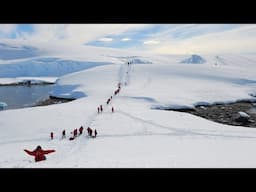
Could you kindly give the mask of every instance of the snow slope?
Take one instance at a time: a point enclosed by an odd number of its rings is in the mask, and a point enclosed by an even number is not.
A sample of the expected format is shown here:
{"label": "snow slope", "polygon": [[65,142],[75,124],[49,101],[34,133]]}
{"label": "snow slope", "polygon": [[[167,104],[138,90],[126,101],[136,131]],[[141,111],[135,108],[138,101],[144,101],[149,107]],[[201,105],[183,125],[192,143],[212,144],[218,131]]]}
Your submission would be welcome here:
{"label": "snow slope", "polygon": [[9,60],[25,58],[34,57],[39,55],[40,53],[38,49],[34,47],[30,46],[20,45],[13,45],[2,43],[0,43],[0,59],[5,60]]}
{"label": "snow slope", "polygon": [[[157,110],[153,108],[159,107],[161,108],[173,106],[193,106],[200,102],[228,102],[243,99],[254,99],[250,94],[256,92],[255,66],[251,60],[250,56],[221,56],[227,61],[227,65],[214,65],[216,56],[202,56],[207,62],[196,65],[186,65],[179,63],[189,56],[151,55],[141,53],[134,55],[142,60],[148,60],[143,64],[137,65],[135,60],[129,67],[126,62],[132,60],[131,55],[121,55],[123,58],[112,64],[99,66],[70,74],[60,77],[55,88],[51,94],[57,96],[73,98],[80,98],[72,102],[48,106],[14,110],[0,111],[0,156],[0,167],[71,167],[75,168],[84,167],[215,167],[256,167],[256,130],[251,128],[230,126],[217,123],[189,114],[180,112]],[[72,141],[65,139],[61,140],[61,133],[64,128],[69,137],[74,128],[78,128],[82,125],[98,130],[98,138],[88,138],[85,133]],[[33,149],[39,144],[46,149],[56,149],[56,153],[47,155],[47,161],[34,163],[33,157],[26,155],[23,149]],[[117,87],[118,82],[121,82],[121,92],[115,96],[113,94]],[[103,113],[97,115],[97,108],[101,103],[103,107]],[[55,133],[55,140],[49,140],[51,130]],[[113,98],[107,106],[106,101],[112,94]],[[113,53],[111,57],[116,57],[117,61],[120,54]],[[244,63],[250,66],[250,70],[244,67]],[[115,112],[110,112],[113,105]]]}
{"label": "snow slope", "polygon": [[86,69],[100,65],[105,65],[111,63],[106,61],[101,62],[87,61],[68,60],[51,57],[47,57],[49,58],[42,58],[30,59],[23,61],[14,62],[6,64],[1,64],[0,67],[0,77],[31,77],[40,76],[47,77],[51,76],[55,77],[59,77],[66,74]]}

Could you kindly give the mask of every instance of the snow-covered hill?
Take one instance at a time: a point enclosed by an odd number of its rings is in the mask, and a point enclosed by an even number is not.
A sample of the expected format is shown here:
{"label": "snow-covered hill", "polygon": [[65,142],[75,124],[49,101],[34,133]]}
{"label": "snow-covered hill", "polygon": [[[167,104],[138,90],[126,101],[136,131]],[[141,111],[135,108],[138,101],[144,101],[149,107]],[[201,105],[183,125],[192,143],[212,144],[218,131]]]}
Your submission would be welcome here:
{"label": "snow-covered hill", "polygon": [[[217,55],[226,61],[226,65],[215,65],[216,55],[201,56],[207,61],[201,65],[181,65],[180,62],[189,57],[185,55],[152,55],[140,53],[129,53],[110,51],[102,57],[102,52],[95,51],[89,57],[95,57],[100,62],[112,61],[107,65],[100,65],[60,77],[55,88],[51,94],[56,96],[79,99],[68,103],[46,106],[14,110],[0,111],[0,156],[0,167],[117,167],[256,167],[256,156],[254,152],[256,145],[256,130],[251,128],[230,126],[217,123],[186,113],[170,111],[156,110],[156,108],[163,108],[173,106],[193,106],[200,102],[227,102],[242,99],[254,99],[252,95],[256,93],[256,67],[253,55]],[[69,138],[74,128],[79,128],[82,124],[85,129],[89,126],[93,129],[97,129],[98,133],[97,138],[88,138],[85,133],[72,141],[61,139],[61,133],[64,128]],[[55,153],[49,154],[46,161],[35,163],[32,156],[28,156],[22,149],[33,149],[39,144],[45,149],[56,149]],[[119,94],[113,95],[120,81],[121,89]],[[101,103],[103,107],[103,113],[97,114],[97,108]],[[82,62],[89,63],[85,52],[84,58],[79,58]],[[55,140],[50,140],[50,131],[54,132]],[[108,106],[106,102],[110,96],[114,97]],[[131,65],[127,65],[127,61],[132,61]],[[115,112],[110,112],[113,105]],[[57,62],[54,59],[48,62]],[[63,57],[59,60],[68,59]]]}
{"label": "snow-covered hill", "polygon": [[105,65],[110,63],[106,62],[108,61],[104,62],[79,61],[73,60],[65,60],[58,58],[54,58],[50,57],[48,58],[44,58],[30,59],[25,61],[21,61],[9,64],[1,64],[0,67],[0,77],[18,77],[23,76],[21,77],[48,76],[52,76],[59,77],[66,74],[86,69],[100,65]]}
{"label": "snow-covered hill", "polygon": [[30,46],[28,46],[22,45],[24,46],[18,45],[13,45],[2,43],[0,43],[0,59],[5,60],[9,60],[25,58],[34,57],[39,55],[40,53],[38,49],[34,47]]}

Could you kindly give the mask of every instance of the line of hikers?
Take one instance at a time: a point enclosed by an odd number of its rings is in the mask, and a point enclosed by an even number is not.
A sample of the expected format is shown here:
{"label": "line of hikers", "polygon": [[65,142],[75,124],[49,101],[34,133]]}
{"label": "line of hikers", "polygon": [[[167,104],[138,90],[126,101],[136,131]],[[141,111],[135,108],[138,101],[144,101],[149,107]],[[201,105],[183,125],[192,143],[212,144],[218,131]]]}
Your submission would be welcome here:
{"label": "line of hikers", "polygon": [[101,112],[103,112],[103,108],[101,104],[97,109],[98,110],[98,114]]}
{"label": "line of hikers", "polygon": [[[121,83],[119,81],[118,85],[118,89],[114,91],[114,95],[117,95],[120,91],[121,87]],[[97,106],[97,110],[98,114],[103,112],[103,108],[101,104],[98,108]],[[109,96],[111,97],[107,99],[106,104],[108,105],[113,98],[113,96]],[[112,113],[114,112],[114,108],[113,105],[111,109]]]}
{"label": "line of hikers", "polygon": [[[46,160],[46,156],[45,155],[56,151],[54,150],[43,150],[41,146],[39,145],[38,145],[35,150],[31,151],[24,149],[24,150],[26,153],[35,157],[35,160],[36,162]],[[68,139],[70,140],[74,140],[78,135],[77,135],[79,130],[79,135],[82,135],[84,127],[82,126],[78,129],[80,130],[74,129],[74,131],[70,133],[74,135]],[[93,138],[96,138],[97,134],[98,134],[96,128],[94,131],[89,127],[87,128],[88,136],[89,136]],[[118,89],[114,92],[114,95],[117,95],[120,91],[121,87],[121,83],[119,81],[118,85]],[[62,132],[62,139],[66,138],[66,132],[64,129]],[[101,104],[99,108],[98,106],[98,113],[103,112],[103,108]],[[52,131],[50,134],[50,136],[52,140],[54,139],[54,135]],[[109,104],[112,98],[112,96],[107,100],[107,104]],[[112,106],[112,113],[114,112],[114,108]],[[131,63],[133,62],[128,62],[128,67]],[[94,132],[94,136],[93,134]]]}
{"label": "line of hikers", "polygon": [[[79,130],[79,135],[82,135],[84,129],[82,125],[77,131],[77,128],[72,131],[71,134],[74,135],[70,137],[69,140],[73,140],[78,136],[78,132]],[[94,132],[94,136],[93,134],[93,130],[89,127],[87,128],[88,136],[95,138],[97,136],[97,132],[95,128]],[[62,132],[62,139],[66,138],[66,132],[64,129]],[[53,132],[50,133],[51,140],[53,140],[54,139]]]}

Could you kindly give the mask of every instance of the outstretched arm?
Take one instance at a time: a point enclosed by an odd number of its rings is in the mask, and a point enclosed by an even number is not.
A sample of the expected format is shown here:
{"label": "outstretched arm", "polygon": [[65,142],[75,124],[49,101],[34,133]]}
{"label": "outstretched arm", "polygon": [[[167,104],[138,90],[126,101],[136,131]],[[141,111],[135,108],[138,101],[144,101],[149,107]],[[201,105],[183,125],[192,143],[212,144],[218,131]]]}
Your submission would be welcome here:
{"label": "outstretched arm", "polygon": [[55,150],[44,150],[43,152],[44,154],[48,154],[54,152],[55,152]]}
{"label": "outstretched arm", "polygon": [[33,151],[31,151],[24,149],[25,152],[30,155],[34,156],[35,154],[35,152]]}

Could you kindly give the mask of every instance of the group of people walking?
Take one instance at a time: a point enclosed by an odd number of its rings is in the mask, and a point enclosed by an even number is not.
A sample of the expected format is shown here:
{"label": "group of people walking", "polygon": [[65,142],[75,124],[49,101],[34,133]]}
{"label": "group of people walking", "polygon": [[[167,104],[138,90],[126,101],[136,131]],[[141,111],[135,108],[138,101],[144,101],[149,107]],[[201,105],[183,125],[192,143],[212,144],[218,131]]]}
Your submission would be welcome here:
{"label": "group of people walking", "polygon": [[[79,129],[75,128],[71,133],[72,135],[69,139],[69,140],[73,140],[78,136],[83,134],[84,127],[82,125]],[[88,133],[88,137],[89,136],[93,138],[96,138],[97,134],[97,130],[95,128],[94,132],[90,127],[87,128]],[[62,137],[61,137],[62,139],[66,138],[66,130],[63,130],[62,133]],[[55,139],[54,138],[53,132],[50,133],[51,140]],[[79,130],[79,134],[78,132]],[[93,134],[94,133],[94,136]]]}
{"label": "group of people walking", "polygon": [[[54,150],[43,150],[41,146],[39,145],[38,145],[35,150],[31,151],[24,149],[24,150],[26,153],[35,157],[35,161],[37,162],[38,161],[46,160],[46,156],[45,155],[56,151]],[[82,135],[84,128],[82,125],[79,129],[75,128],[71,133],[72,135],[69,139],[69,140],[73,140],[78,136],[78,132],[79,130],[79,135]],[[89,127],[87,129],[88,135],[89,137],[96,138],[97,134],[98,134],[96,129],[94,129],[94,130]],[[118,88],[114,91],[114,95],[116,95],[120,92],[121,88],[121,84],[120,81],[118,84]],[[103,106],[101,105],[96,109],[98,110],[98,114],[103,112]],[[62,133],[62,139],[66,138],[66,130],[63,130]],[[54,133],[52,132],[51,131],[50,136],[51,140],[55,139],[54,138]],[[108,105],[112,99],[113,98],[112,96],[107,100],[106,104]],[[114,107],[112,106],[111,110],[113,114],[114,112]],[[128,66],[133,62],[127,62]]]}

